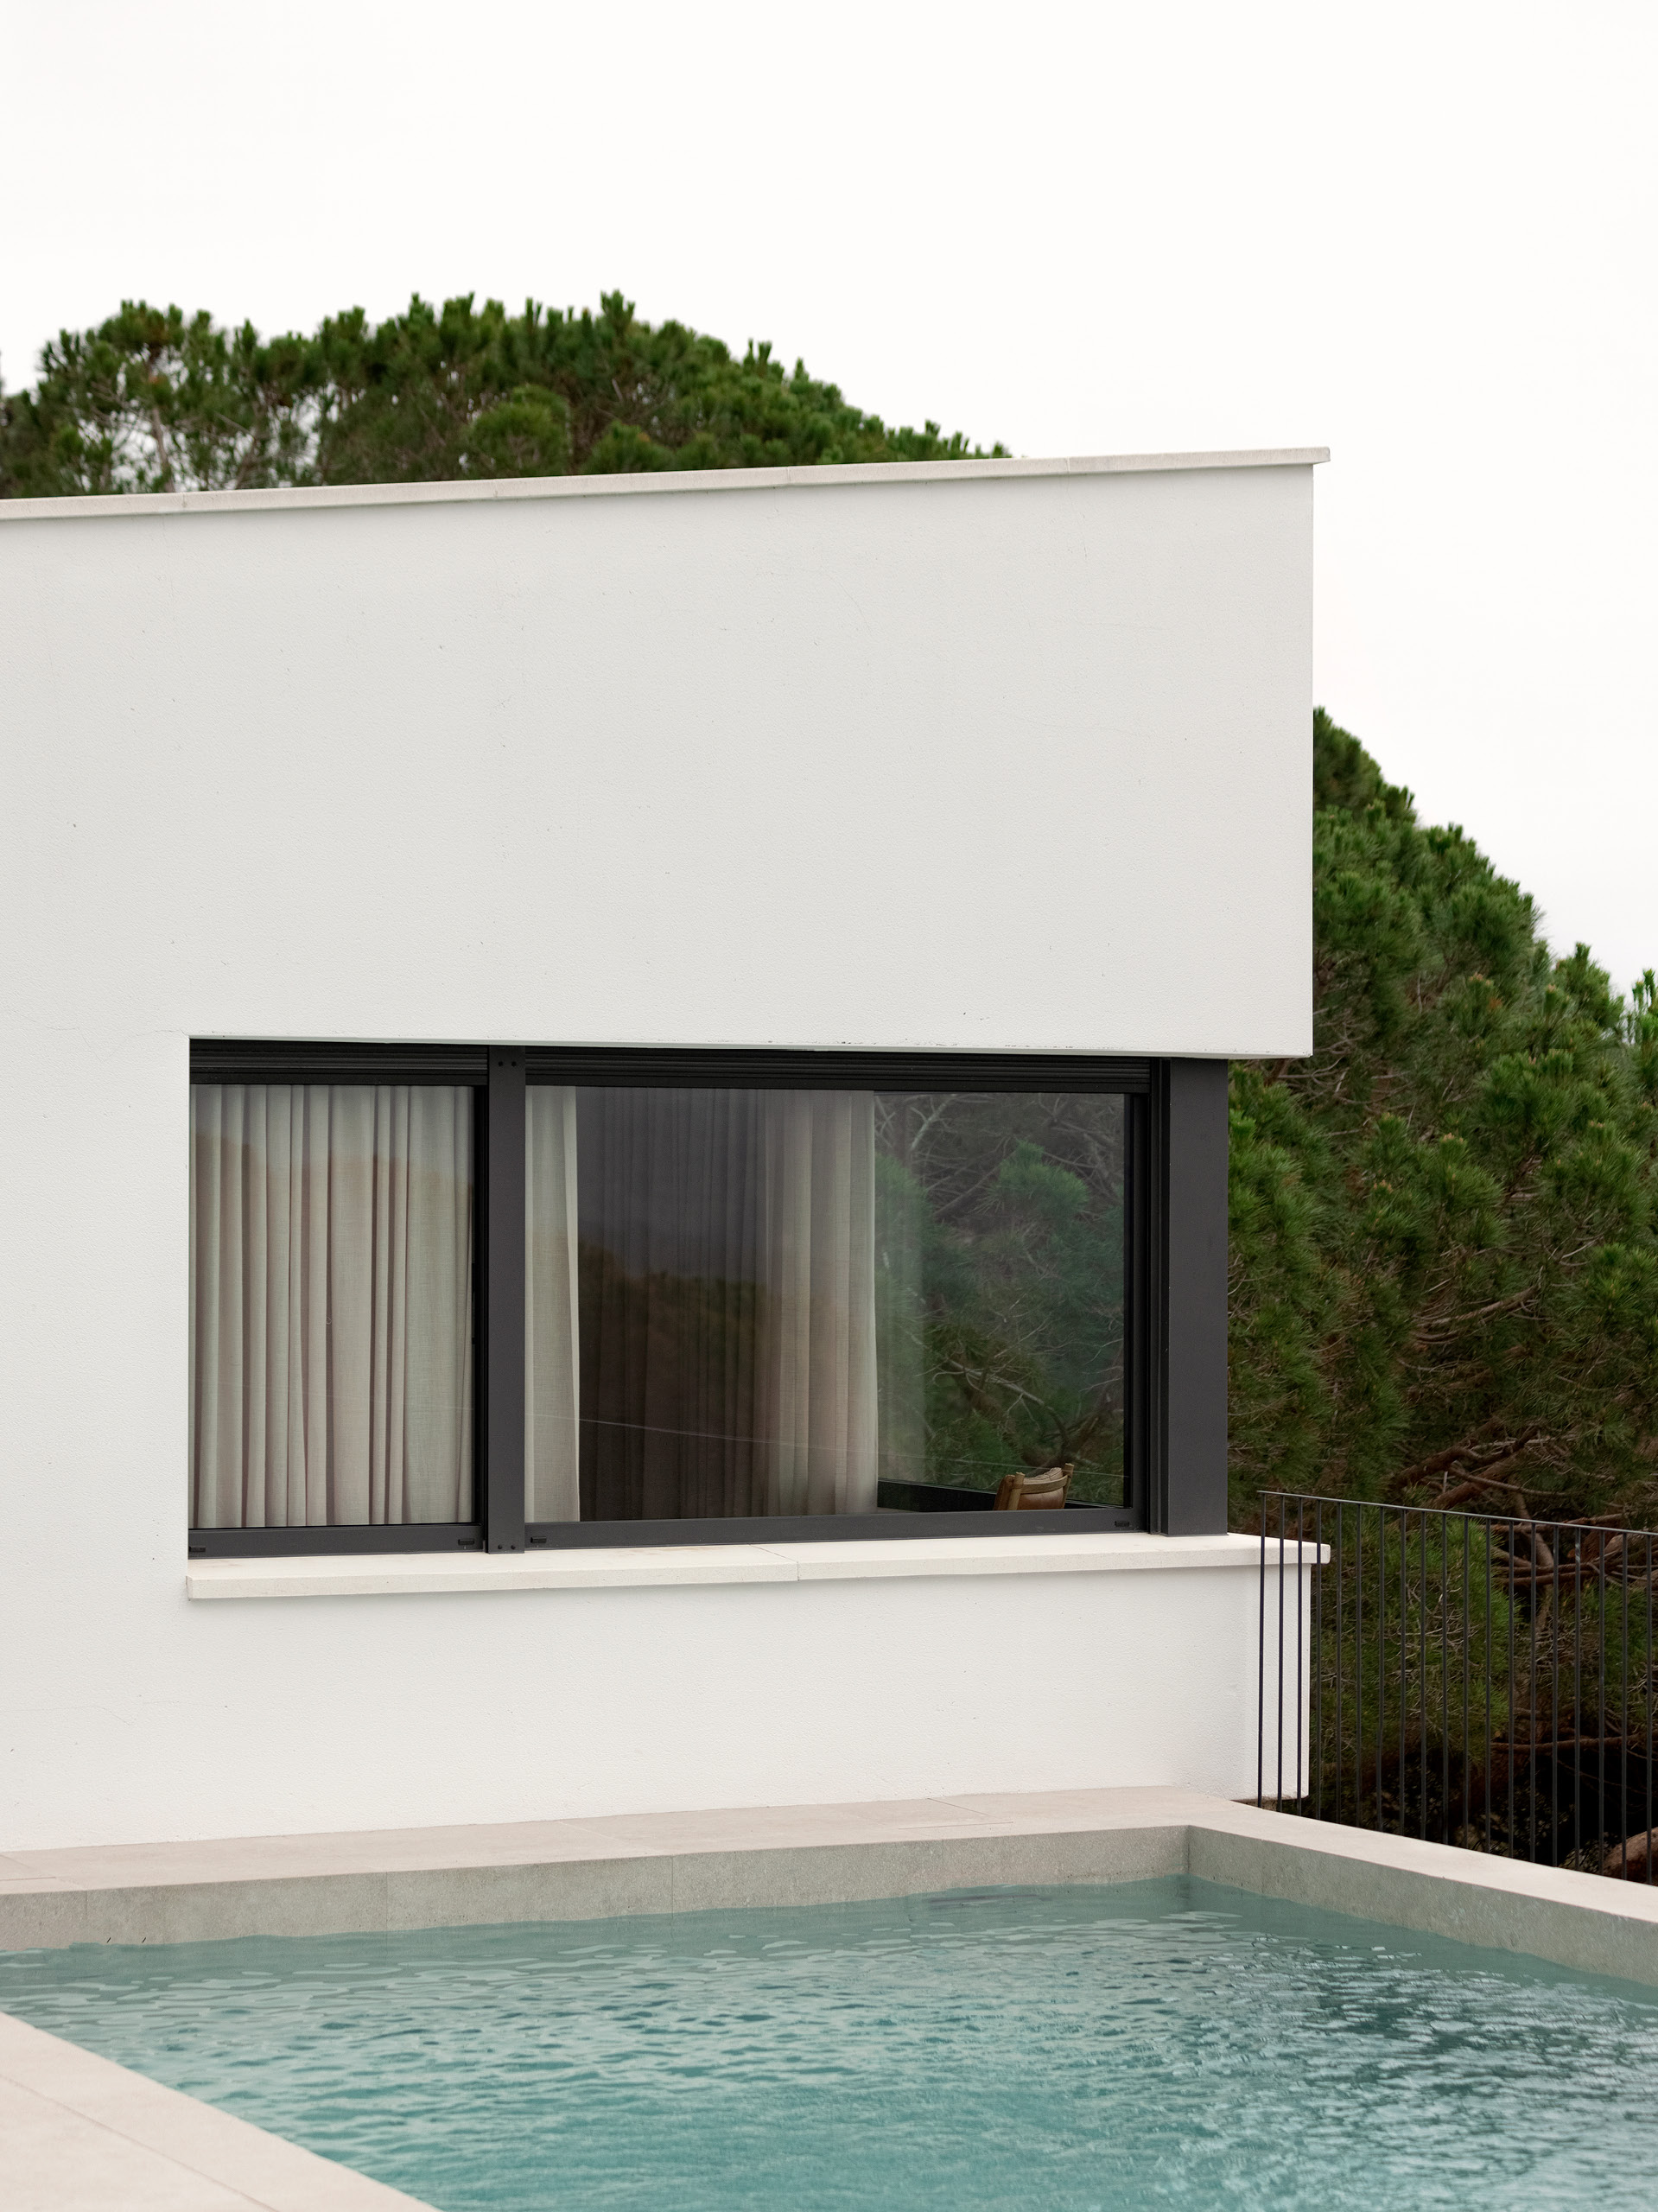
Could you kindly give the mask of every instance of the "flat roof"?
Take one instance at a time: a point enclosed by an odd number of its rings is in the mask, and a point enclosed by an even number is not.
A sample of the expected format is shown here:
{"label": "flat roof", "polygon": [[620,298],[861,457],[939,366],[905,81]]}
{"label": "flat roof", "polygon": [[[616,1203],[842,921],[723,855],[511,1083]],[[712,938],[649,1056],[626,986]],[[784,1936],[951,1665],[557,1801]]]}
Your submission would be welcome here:
{"label": "flat roof", "polygon": [[428,504],[818,488],[843,486],[1229,469],[1312,467],[1329,461],[1329,448],[1317,448],[1034,459],[1004,459],[676,471],[454,481],[0,499],[0,521],[312,508],[410,505]]}

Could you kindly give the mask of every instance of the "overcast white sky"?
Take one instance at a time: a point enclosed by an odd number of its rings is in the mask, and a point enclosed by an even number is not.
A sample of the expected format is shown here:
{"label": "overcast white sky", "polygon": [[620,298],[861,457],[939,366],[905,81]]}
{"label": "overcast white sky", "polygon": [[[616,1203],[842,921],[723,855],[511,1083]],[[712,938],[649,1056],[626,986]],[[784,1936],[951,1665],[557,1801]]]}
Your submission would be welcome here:
{"label": "overcast white sky", "polygon": [[1657,958],[1655,646],[1658,354],[1658,10],[1651,2],[1357,6],[1102,0],[1093,5],[691,6],[292,4],[270,12],[191,0],[9,0],[0,50],[0,376],[26,384],[42,340],[141,295],[274,329],[457,292],[581,305],[619,286],[652,321],[670,314],[740,345],[764,337],[892,422],[933,418],[1026,455],[1326,443],[1335,457],[1318,479],[1318,696],[1439,819],[1458,820],[1540,899],[1557,947],[1586,937],[1621,987]]}

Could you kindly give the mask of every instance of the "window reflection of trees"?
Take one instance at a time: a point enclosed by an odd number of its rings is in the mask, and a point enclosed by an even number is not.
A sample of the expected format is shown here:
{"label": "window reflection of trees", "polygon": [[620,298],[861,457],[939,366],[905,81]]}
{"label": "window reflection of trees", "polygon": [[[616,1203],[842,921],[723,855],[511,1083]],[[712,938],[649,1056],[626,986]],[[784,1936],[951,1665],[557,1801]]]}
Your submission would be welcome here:
{"label": "window reflection of trees", "polygon": [[1122,1097],[1108,1094],[877,1094],[877,1288],[884,1478],[985,1491],[1012,1470],[1074,1462],[1073,1497],[1113,1503],[1121,1497],[1124,1401],[1126,1109]]}

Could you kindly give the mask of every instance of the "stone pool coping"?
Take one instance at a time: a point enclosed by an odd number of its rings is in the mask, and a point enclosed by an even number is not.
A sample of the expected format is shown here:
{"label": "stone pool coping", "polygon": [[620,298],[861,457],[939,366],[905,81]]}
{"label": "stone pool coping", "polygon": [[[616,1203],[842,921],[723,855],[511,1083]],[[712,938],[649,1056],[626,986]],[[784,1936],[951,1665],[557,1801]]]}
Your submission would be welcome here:
{"label": "stone pool coping", "polygon": [[419,2201],[16,2019],[0,2014],[0,2143],[7,2212],[429,2212]]}
{"label": "stone pool coping", "polygon": [[[18,1852],[0,1858],[0,1949],[331,1934],[868,1900],[961,1887],[1128,1881],[1183,1872],[1245,1891],[1658,1986],[1658,1890],[1298,1819],[1179,1788],[1128,1788],[937,1797],[908,1802],[645,1814],[478,1827]],[[422,2212],[416,2201],[0,2014],[0,2126],[8,2153],[7,2212],[219,2212],[249,2205],[278,2212]]]}
{"label": "stone pool coping", "polygon": [[1658,1985],[1658,1890],[1297,1818],[1183,1789],[1152,1787],[939,1796],[911,1801],[620,1815],[499,1825],[80,1847],[0,1854],[0,1949],[334,1934],[872,1899],[959,1886],[1130,1880],[1184,1872],[1247,1890]]}

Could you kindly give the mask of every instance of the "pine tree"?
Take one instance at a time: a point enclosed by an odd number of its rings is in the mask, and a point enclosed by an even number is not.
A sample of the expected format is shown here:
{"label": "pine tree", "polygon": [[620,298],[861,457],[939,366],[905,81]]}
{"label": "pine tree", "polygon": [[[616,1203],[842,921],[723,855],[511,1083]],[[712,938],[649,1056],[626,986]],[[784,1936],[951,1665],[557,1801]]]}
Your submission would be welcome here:
{"label": "pine tree", "polygon": [[41,496],[560,474],[900,461],[970,456],[981,451],[937,427],[889,429],[797,364],[790,375],[763,343],[738,357],[720,341],[672,321],[651,327],[618,292],[593,311],[549,311],[530,301],[518,315],[461,296],[436,308],[416,296],[405,313],[373,326],[359,308],[326,320],[313,334],[262,339],[251,325],[228,331],[208,315],[132,302],[93,331],[61,334],[44,349],[35,386],[0,400],[0,496]]}
{"label": "pine tree", "polygon": [[1238,1065],[1232,1078],[1232,1465],[1236,1514],[1246,1519],[1262,1485],[1436,1500],[1449,1492],[1508,1510],[1515,1485],[1540,1512],[1658,1510],[1658,1232],[1653,1209],[1658,1123],[1658,1009],[1650,971],[1626,1004],[1585,948],[1552,960],[1529,899],[1496,872],[1459,828],[1420,827],[1409,793],[1388,784],[1362,747],[1320,711],[1315,719],[1315,1052],[1305,1063]]}

